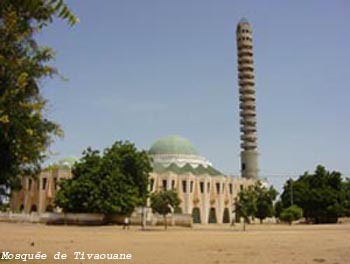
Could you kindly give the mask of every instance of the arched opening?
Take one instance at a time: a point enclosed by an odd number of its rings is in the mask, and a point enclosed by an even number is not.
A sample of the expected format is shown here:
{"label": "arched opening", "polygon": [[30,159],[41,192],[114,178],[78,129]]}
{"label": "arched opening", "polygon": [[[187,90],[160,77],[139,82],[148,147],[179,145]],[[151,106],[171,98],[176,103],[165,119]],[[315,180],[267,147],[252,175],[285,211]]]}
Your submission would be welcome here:
{"label": "arched opening", "polygon": [[193,208],[192,215],[193,219],[193,223],[201,223],[200,213],[200,209],[198,207],[194,207],[196,208]]}
{"label": "arched opening", "polygon": [[216,211],[215,208],[210,208],[209,215],[208,223],[217,223],[216,215]]}
{"label": "arched opening", "polygon": [[53,208],[54,209],[52,205],[50,203],[48,206],[47,204],[46,211],[47,212],[53,212]]}
{"label": "arched opening", "polygon": [[223,223],[230,223],[230,213],[228,208],[225,208],[224,210],[223,219]]}
{"label": "arched opening", "polygon": [[37,212],[37,206],[34,204],[31,206],[30,213],[35,212]]}

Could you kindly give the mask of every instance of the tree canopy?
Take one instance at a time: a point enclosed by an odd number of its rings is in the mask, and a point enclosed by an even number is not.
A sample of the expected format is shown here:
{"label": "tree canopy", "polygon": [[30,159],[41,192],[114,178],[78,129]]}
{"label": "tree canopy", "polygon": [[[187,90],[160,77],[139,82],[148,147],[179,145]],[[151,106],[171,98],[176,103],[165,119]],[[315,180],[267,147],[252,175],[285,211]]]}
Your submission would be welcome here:
{"label": "tree canopy", "polygon": [[57,70],[48,64],[55,57],[52,48],[40,46],[35,39],[35,35],[51,23],[55,17],[65,20],[72,25],[76,23],[77,19],[62,0],[0,0],[0,7],[0,187],[4,193],[9,189],[16,189],[20,187],[20,175],[34,175],[40,170],[40,165],[46,156],[46,150],[55,136],[62,135],[62,131],[57,124],[51,121],[45,116],[47,103],[41,93],[42,80],[48,77],[52,77],[57,74]]}
{"label": "tree canopy", "polygon": [[279,217],[281,220],[286,222],[290,224],[291,225],[293,221],[300,219],[303,215],[303,211],[302,208],[301,208],[296,205],[293,205],[285,209],[281,212]]}
{"label": "tree canopy", "polygon": [[250,222],[249,216],[250,217],[254,216],[257,210],[256,203],[256,194],[253,185],[248,186],[248,187],[241,190],[235,200],[234,207],[234,211],[236,215],[237,220],[242,217],[244,222],[244,226],[245,224]]}
{"label": "tree canopy", "polygon": [[343,198],[342,196],[344,203],[343,201],[344,211],[344,215],[348,217],[350,217],[350,179],[348,178],[343,182],[342,187],[342,192]]}
{"label": "tree canopy", "polygon": [[262,182],[258,181],[254,185],[250,185],[239,192],[235,200],[234,206],[236,215],[236,219],[242,217],[244,222],[243,228],[245,231],[245,224],[250,222],[250,218],[259,218],[261,223],[265,218],[274,216],[274,208],[273,203],[278,193],[271,185],[268,189]]}
{"label": "tree canopy", "polygon": [[172,212],[176,211],[181,202],[176,192],[172,190],[165,190],[167,191],[161,190],[163,191],[156,192],[151,194],[150,199],[151,197],[151,205],[153,212],[163,215],[164,219],[164,226],[166,230],[167,228],[167,222],[166,215]]}
{"label": "tree canopy", "polygon": [[267,187],[261,184],[261,182],[258,182],[255,186],[255,190],[257,198],[256,199],[256,211],[255,216],[260,220],[261,224],[263,220],[269,217],[273,217],[274,215],[274,201],[279,193],[274,189],[273,185],[268,188]]}
{"label": "tree canopy", "polygon": [[136,206],[144,204],[146,198],[148,194],[148,180],[149,174],[152,170],[149,158],[146,152],[137,150],[133,143],[127,142],[116,141],[110,148],[105,149],[102,156],[98,150],[93,150],[89,148],[83,152],[83,156],[80,162],[76,163],[72,171],[73,175],[72,179],[61,180],[59,183],[60,188],[55,198],[55,204],[60,207],[66,212],[87,213],[122,214],[130,214]]}
{"label": "tree canopy", "polygon": [[322,166],[318,166],[313,174],[306,172],[295,181],[289,179],[284,186],[284,189],[281,198],[283,208],[287,208],[294,204],[302,208],[305,218],[315,223],[329,223],[336,222],[339,217],[346,214],[346,210],[348,201],[346,197],[350,196],[349,192],[347,190],[348,183],[343,181],[340,173],[335,171],[329,172]]}

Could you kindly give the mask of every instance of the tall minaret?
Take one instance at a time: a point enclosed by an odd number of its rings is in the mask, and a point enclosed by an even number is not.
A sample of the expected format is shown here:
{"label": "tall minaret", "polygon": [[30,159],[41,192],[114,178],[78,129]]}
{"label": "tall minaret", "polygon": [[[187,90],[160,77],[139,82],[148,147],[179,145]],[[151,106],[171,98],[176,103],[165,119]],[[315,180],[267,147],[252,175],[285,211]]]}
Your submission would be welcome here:
{"label": "tall minaret", "polygon": [[241,171],[242,177],[252,179],[258,179],[258,164],[257,141],[256,116],[255,91],[253,55],[252,29],[248,21],[244,18],[239,21],[236,31],[238,60],[238,68],[239,88],[240,100],[241,148]]}

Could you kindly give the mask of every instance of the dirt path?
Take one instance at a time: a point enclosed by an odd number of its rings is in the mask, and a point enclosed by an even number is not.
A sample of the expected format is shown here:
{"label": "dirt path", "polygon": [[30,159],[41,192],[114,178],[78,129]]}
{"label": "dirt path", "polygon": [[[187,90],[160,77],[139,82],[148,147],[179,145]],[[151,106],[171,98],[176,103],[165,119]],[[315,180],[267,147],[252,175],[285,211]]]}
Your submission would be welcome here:
{"label": "dirt path", "polygon": [[[119,226],[85,227],[59,226],[47,226],[39,224],[28,224],[0,223],[0,251],[7,251],[11,253],[35,253],[40,252],[48,255],[48,259],[44,261],[28,261],[24,263],[134,263],[147,264],[198,263],[205,264],[234,263],[265,264],[276,263],[315,264],[319,263],[350,264],[350,225],[301,225],[295,226],[273,225],[261,225],[248,226],[248,232],[242,232],[239,226],[233,227],[213,225],[201,226],[196,226],[192,229],[172,228],[165,232],[160,228],[154,228],[148,231],[141,231],[137,226],[125,231]],[[100,253],[119,254],[132,254],[132,260],[87,260],[87,254]],[[58,252],[67,254],[67,260],[53,260],[54,255]],[[85,252],[84,259],[74,259],[74,252]],[[15,263],[23,263],[18,259]]]}

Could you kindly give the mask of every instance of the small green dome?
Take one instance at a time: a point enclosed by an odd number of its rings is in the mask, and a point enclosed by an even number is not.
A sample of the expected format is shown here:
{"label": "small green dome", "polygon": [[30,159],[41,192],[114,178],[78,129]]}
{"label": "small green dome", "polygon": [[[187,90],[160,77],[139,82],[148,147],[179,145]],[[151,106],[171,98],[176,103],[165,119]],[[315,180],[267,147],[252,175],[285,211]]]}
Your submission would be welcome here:
{"label": "small green dome", "polygon": [[198,155],[198,153],[189,140],[180,136],[176,135],[172,135],[160,139],[155,142],[151,147],[148,154],[153,155],[166,154],[179,155],[183,154],[184,155]]}

